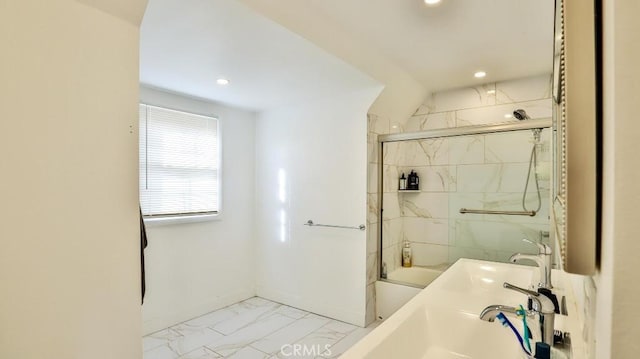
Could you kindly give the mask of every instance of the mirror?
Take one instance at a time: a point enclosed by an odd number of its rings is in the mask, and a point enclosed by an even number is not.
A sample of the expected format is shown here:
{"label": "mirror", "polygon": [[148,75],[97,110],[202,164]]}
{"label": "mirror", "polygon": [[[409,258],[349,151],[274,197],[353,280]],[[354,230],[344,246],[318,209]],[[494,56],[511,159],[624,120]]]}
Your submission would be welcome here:
{"label": "mirror", "polygon": [[553,219],[555,232],[558,239],[564,269],[568,272],[577,274],[590,275],[594,274],[597,260],[597,246],[600,230],[600,190],[601,106],[601,96],[596,89],[600,89],[599,46],[598,10],[594,1],[572,0],[557,0],[555,14],[554,85],[554,190]]}

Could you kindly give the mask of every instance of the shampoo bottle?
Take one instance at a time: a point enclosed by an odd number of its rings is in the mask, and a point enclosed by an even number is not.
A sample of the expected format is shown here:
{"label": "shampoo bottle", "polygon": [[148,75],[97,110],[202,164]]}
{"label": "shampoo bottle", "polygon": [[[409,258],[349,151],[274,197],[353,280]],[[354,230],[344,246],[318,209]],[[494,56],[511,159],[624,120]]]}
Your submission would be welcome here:
{"label": "shampoo bottle", "polygon": [[406,190],[407,188],[407,180],[404,173],[402,173],[402,175],[400,179],[399,180],[399,190]]}
{"label": "shampoo bottle", "polygon": [[412,253],[409,241],[405,240],[404,242],[404,246],[402,250],[402,266],[405,267],[411,267],[412,265]]}

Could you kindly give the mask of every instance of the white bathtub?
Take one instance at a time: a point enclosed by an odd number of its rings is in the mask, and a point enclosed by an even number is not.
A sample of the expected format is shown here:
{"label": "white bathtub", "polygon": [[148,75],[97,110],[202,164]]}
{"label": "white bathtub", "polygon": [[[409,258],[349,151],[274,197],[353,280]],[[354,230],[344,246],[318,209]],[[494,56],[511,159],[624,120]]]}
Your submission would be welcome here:
{"label": "white bathtub", "polygon": [[409,268],[401,267],[389,273],[386,281],[376,281],[376,305],[377,319],[384,320],[390,316],[420,292],[423,288],[427,286],[440,275],[443,271],[420,267],[411,267]]}
{"label": "white bathtub", "polygon": [[390,281],[404,283],[423,288],[425,287],[437,278],[443,271],[436,270],[428,268],[413,266],[415,267],[400,267],[389,273],[386,278]]}

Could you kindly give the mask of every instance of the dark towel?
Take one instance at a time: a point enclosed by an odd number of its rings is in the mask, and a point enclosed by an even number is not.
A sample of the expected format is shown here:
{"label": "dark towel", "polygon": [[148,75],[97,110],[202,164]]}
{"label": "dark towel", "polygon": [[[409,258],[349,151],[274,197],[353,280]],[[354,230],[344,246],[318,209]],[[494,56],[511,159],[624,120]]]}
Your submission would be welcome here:
{"label": "dark towel", "polygon": [[140,210],[140,242],[141,264],[141,305],[144,301],[145,291],[146,289],[145,278],[144,251],[148,244],[147,239],[145,225],[142,214],[141,209]]}

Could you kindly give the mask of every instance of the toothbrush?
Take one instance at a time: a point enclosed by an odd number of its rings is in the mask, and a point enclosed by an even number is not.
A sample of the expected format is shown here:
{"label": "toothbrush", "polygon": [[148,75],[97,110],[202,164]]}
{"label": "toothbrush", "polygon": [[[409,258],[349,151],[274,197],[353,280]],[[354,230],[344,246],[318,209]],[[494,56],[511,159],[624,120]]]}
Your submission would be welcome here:
{"label": "toothbrush", "polygon": [[525,353],[527,356],[531,357],[531,353],[525,346],[522,338],[519,332],[518,331],[507,318],[504,314],[505,313],[500,312],[496,317],[504,327],[508,327],[512,330],[519,342],[522,349]]}
{"label": "toothbrush", "polygon": [[524,335],[524,340],[529,352],[531,352],[530,333],[529,328],[527,324],[526,318],[527,314],[522,305],[519,305],[520,309],[516,311],[517,316],[522,316],[524,330],[523,337]]}

